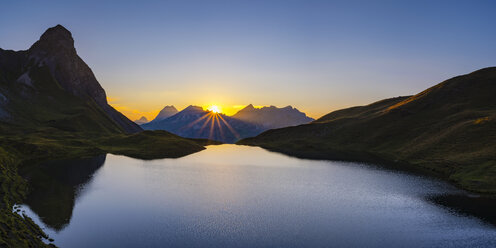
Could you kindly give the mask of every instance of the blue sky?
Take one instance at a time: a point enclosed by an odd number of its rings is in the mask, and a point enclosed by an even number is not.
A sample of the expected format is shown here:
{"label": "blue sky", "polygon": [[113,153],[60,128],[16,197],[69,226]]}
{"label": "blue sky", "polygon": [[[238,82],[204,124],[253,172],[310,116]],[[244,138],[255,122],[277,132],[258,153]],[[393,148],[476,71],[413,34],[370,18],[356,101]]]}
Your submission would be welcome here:
{"label": "blue sky", "polygon": [[2,3],[0,14],[0,47],[4,49],[23,50],[28,48],[49,27],[61,24],[72,32],[79,55],[88,63],[116,107],[132,118],[142,114],[150,118],[164,106],[172,104],[179,108],[192,104],[204,106],[216,104],[229,114],[245,104],[283,106],[292,105],[316,118],[338,108],[365,104],[385,98],[416,93],[445,79],[485,67],[496,65],[496,1],[484,1],[113,1],[8,1]]}

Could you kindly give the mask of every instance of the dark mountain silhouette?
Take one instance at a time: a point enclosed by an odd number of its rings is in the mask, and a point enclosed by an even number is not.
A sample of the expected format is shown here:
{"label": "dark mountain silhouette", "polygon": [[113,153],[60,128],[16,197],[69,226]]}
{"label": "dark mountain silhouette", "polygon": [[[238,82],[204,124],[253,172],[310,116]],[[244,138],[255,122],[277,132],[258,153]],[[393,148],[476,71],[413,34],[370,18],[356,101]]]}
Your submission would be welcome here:
{"label": "dark mountain silhouette", "polygon": [[33,44],[30,49],[23,51],[0,50],[0,120],[9,123],[43,125],[69,130],[85,130],[133,133],[143,131],[140,127],[110,106],[107,102],[105,92],[96,79],[91,70],[77,54],[71,33],[60,25],[48,29],[41,37],[40,40]]}
{"label": "dark mountain silhouette", "polygon": [[91,158],[87,158],[53,161],[21,167],[20,175],[28,179],[29,186],[32,190],[28,193],[25,202],[40,218],[46,225],[56,230],[60,230],[67,225],[70,221],[75,203],[81,188],[90,181],[93,175],[105,163],[106,154]]}
{"label": "dark mountain silhouette", "polygon": [[204,110],[200,107],[196,106],[190,106],[172,116],[157,122],[152,122],[142,125],[143,128],[149,130],[165,130],[183,137],[192,138],[201,138],[215,140],[228,143],[234,142],[242,138],[256,135],[265,130],[263,127],[227,116],[222,114],[218,114]]}
{"label": "dark mountain silhouette", "polygon": [[135,123],[139,125],[144,124],[149,122],[147,118],[144,116],[141,117],[133,122],[135,122]]}
{"label": "dark mountain silhouette", "polygon": [[306,116],[306,114],[301,112],[297,109],[291,106],[287,106],[282,108],[278,108],[274,106],[258,108],[256,108],[251,104],[250,104],[244,108],[231,117],[241,120],[260,125],[267,129],[279,128],[283,127],[294,126],[308,123],[314,120],[314,119]]}
{"label": "dark mountain silhouette", "polygon": [[477,191],[496,193],[496,66],[479,70],[472,73],[447,80],[413,96],[391,98],[368,105],[335,111],[309,124],[293,127],[269,130],[256,137],[244,139],[239,144],[257,145],[268,149],[302,157],[354,160],[387,163],[396,168],[410,167],[433,172],[454,182],[465,188]]}
{"label": "dark mountain silhouette", "polygon": [[155,122],[154,123],[165,119],[178,113],[178,110],[172,105],[168,106],[165,106],[159,113],[151,122]]}

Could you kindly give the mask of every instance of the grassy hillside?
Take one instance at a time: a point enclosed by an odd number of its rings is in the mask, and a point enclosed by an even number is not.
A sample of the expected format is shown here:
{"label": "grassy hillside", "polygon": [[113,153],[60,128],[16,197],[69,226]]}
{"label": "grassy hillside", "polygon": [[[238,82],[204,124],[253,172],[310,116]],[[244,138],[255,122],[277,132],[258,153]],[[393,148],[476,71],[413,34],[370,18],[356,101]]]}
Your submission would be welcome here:
{"label": "grassy hillside", "polygon": [[14,80],[8,80],[0,84],[1,93],[9,100],[4,108],[8,111],[9,115],[4,121],[13,126],[23,127],[25,129],[38,129],[41,127],[49,127],[64,131],[75,132],[112,133],[122,133],[125,131],[116,123],[91,99],[83,99],[70,94],[61,87],[57,80],[54,79],[47,67],[35,67],[30,70],[28,74],[31,81],[29,85],[19,83]]}
{"label": "grassy hillside", "polygon": [[452,78],[413,96],[387,99],[366,106],[356,107],[335,111],[317,120],[310,124],[267,131],[256,137],[241,140],[238,144],[254,145],[300,157],[363,161],[385,164],[398,169],[416,169],[433,173],[449,180],[464,188],[474,191],[495,194],[496,190],[496,99],[493,95],[496,91],[496,67],[484,69],[465,75]]}

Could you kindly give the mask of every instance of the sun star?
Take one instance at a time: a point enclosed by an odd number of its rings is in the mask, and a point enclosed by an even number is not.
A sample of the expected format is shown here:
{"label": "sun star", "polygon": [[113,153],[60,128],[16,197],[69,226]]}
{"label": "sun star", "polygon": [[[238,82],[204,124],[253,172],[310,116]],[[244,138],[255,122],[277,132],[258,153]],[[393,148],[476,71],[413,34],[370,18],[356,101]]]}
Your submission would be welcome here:
{"label": "sun star", "polygon": [[212,112],[213,113],[220,113],[221,111],[219,107],[215,105],[211,105],[211,106],[207,108],[207,110]]}

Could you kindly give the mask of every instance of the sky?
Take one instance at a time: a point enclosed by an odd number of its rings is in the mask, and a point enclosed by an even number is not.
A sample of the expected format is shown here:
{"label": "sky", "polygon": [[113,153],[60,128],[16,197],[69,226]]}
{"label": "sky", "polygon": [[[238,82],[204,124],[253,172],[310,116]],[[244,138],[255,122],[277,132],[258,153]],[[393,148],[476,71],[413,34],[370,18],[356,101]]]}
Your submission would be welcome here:
{"label": "sky", "polygon": [[247,104],[262,106],[274,105],[280,107],[291,105],[315,118],[341,108],[367,104],[385,98],[415,94],[446,79],[482,68],[496,65],[496,1],[291,1],[247,1],[90,1],[38,1],[8,0],[2,2],[0,13],[0,49],[24,50],[30,47],[47,28],[60,24],[72,32],[78,54],[92,69],[97,79],[106,91],[110,104],[133,120],[143,115],[151,120],[165,105],[173,105],[180,109],[191,105],[208,106],[217,104],[225,114],[233,114]]}

